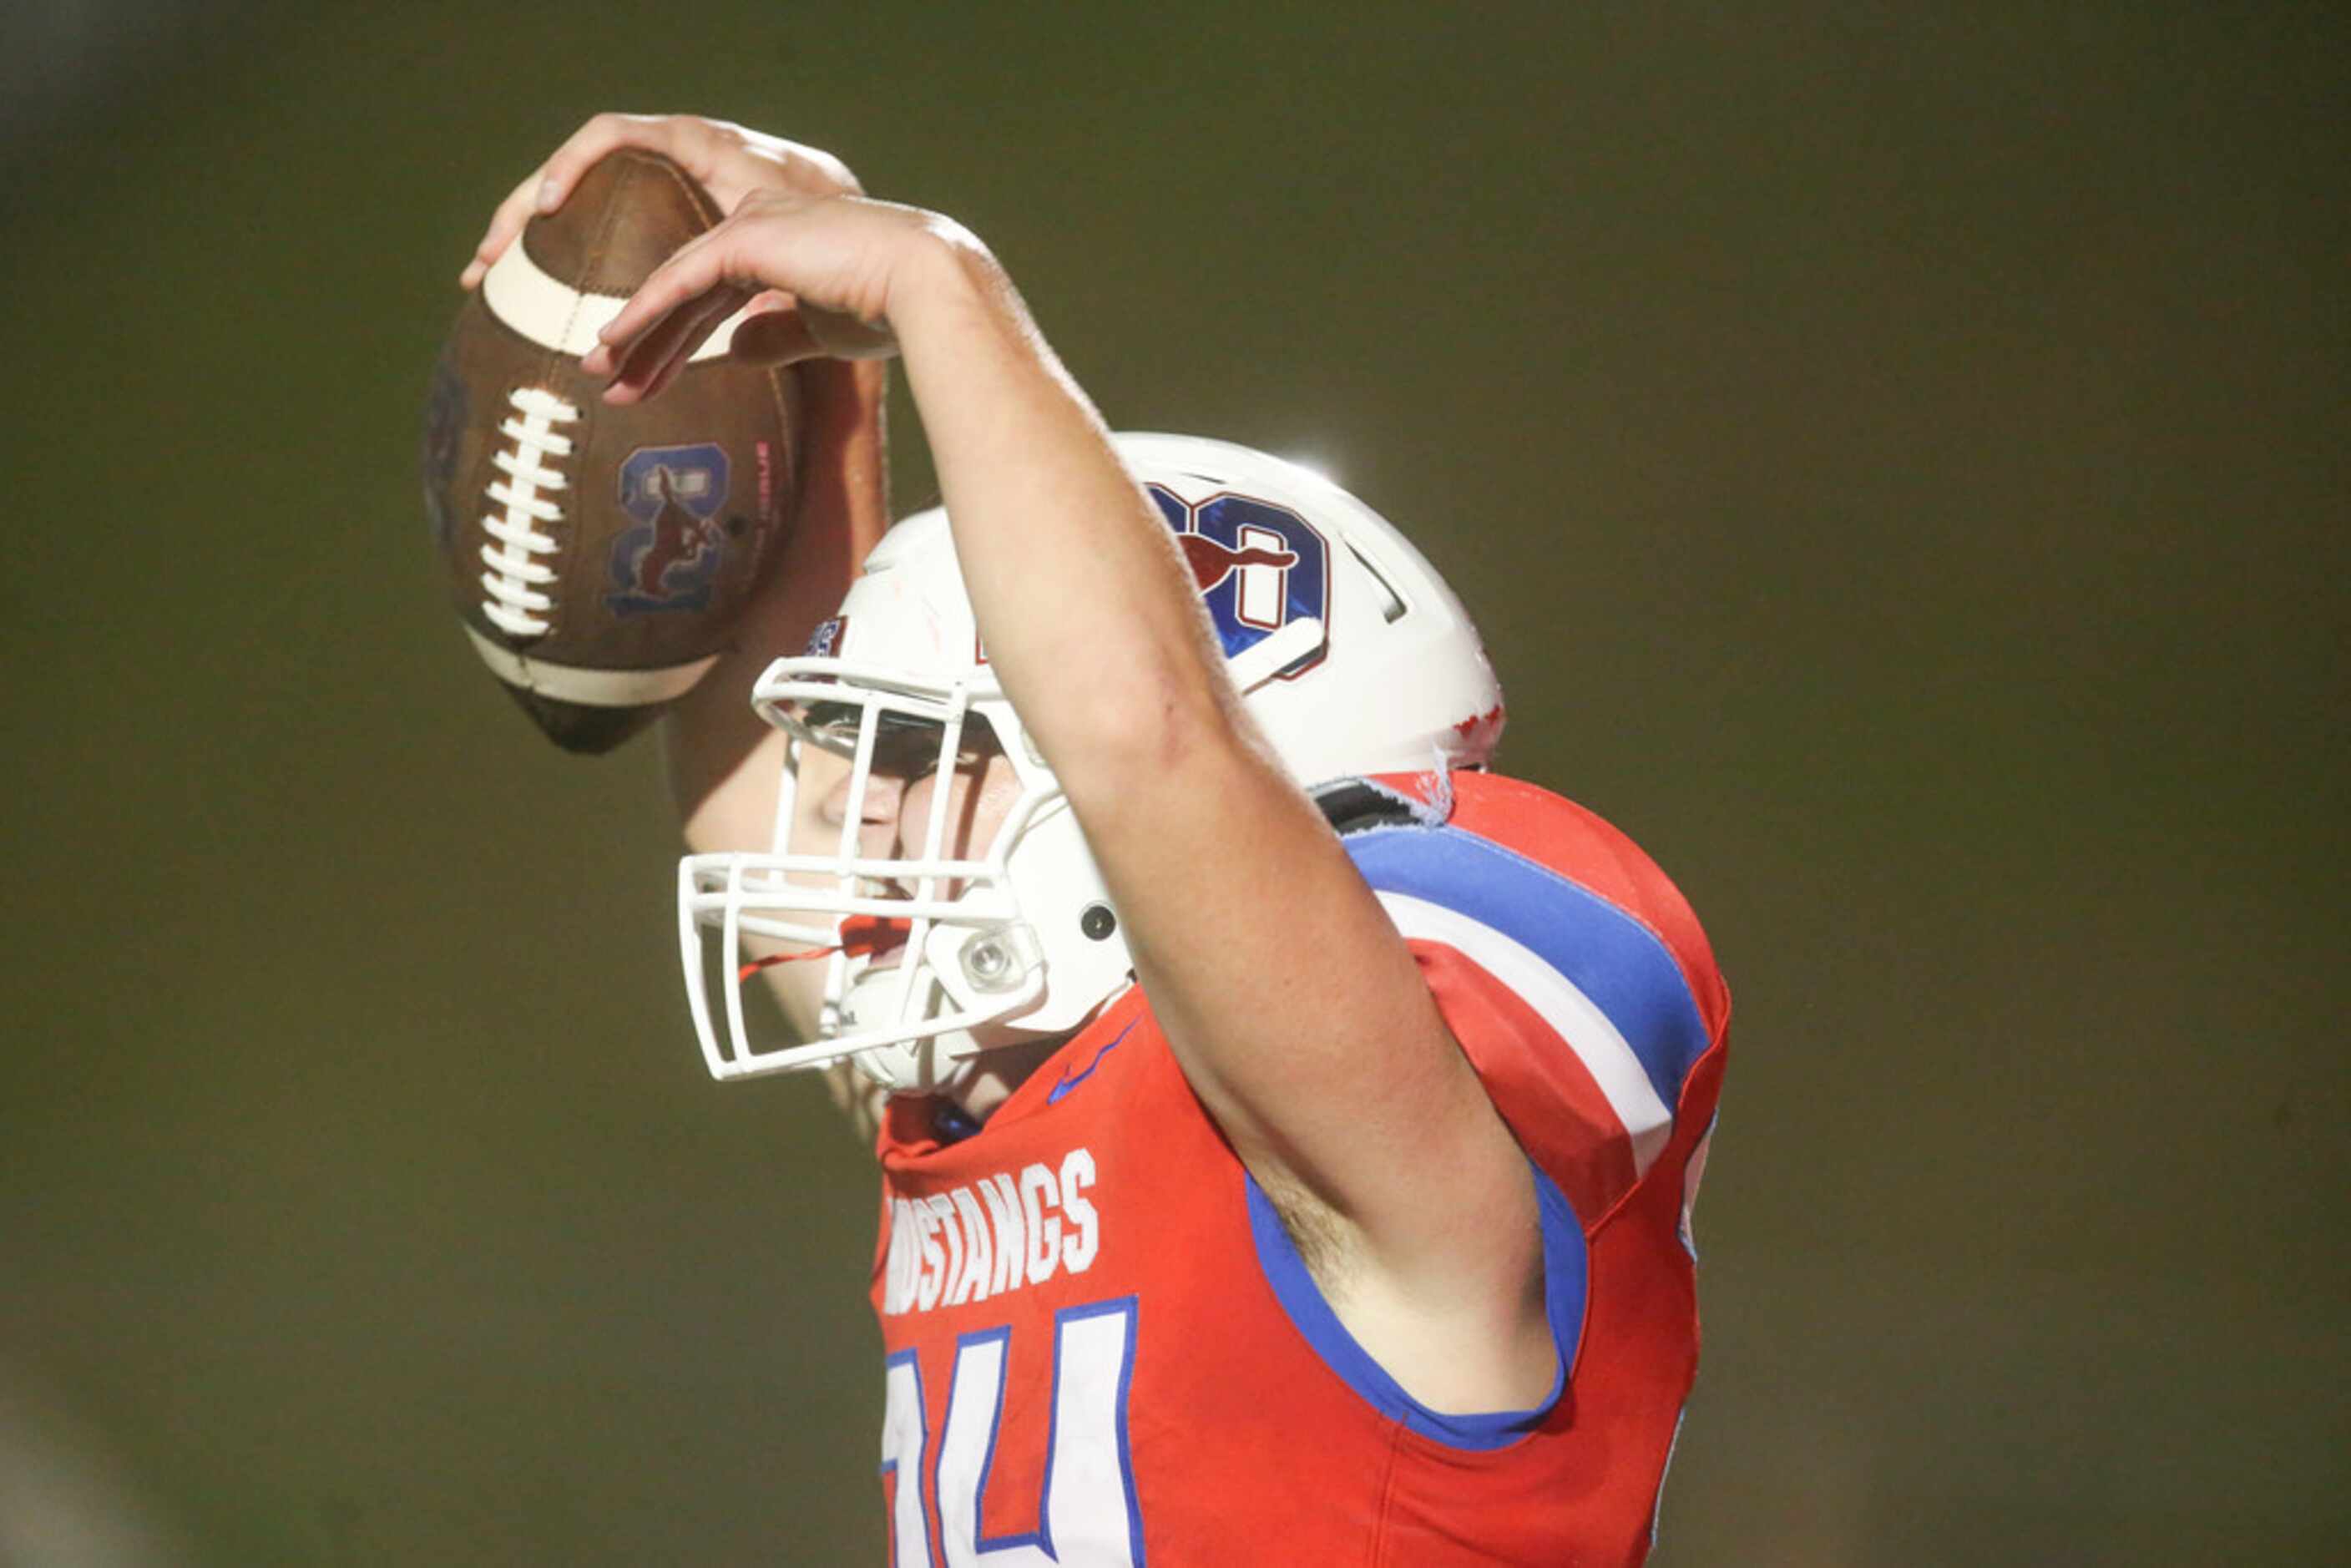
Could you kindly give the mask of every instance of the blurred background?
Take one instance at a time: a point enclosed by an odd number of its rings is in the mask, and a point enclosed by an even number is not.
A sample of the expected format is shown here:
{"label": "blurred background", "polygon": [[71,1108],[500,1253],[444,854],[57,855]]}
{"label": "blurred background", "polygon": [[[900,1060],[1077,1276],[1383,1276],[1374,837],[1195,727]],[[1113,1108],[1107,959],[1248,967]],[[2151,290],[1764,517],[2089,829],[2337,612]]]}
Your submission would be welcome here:
{"label": "blurred background", "polygon": [[[464,262],[493,203],[593,110],[697,109],[837,149],[878,193],[953,212],[992,241],[1113,423],[1211,433],[1314,460],[1413,530],[1480,615],[1513,701],[1505,762],[1619,821],[1674,873],[1707,920],[1738,998],[1737,1049],[1698,1227],[1708,1346],[1654,1561],[1686,1564],[2205,1563],[2332,1560],[2351,1527],[2344,941],[2346,786],[2346,12],[2283,4],[1281,5],[319,5],[57,0],[0,19],[7,570],[0,572],[0,841],[9,887],[0,988],[0,1564],[822,1563],[879,1560],[877,1339],[864,1306],[872,1176],[813,1082],[709,1082],[673,973],[673,824],[653,746],[590,763],[556,755],[493,687],[444,608],[414,477],[421,397]],[[927,498],[926,460],[901,400],[900,509]]]}

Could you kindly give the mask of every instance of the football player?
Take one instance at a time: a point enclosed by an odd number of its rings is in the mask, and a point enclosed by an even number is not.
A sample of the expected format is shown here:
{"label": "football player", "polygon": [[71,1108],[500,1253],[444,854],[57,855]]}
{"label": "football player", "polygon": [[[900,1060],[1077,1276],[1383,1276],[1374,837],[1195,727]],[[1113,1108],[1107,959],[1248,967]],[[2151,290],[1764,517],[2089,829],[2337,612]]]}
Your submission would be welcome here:
{"label": "football player", "polygon": [[[882,1467],[894,1564],[1618,1563],[1642,1560],[1698,1348],[1687,1224],[1724,1062],[1728,995],[1689,907],[1637,847],[1585,810],[1485,769],[1502,726],[1501,698],[1462,607],[1405,538],[1358,500],[1304,470],[1221,442],[1109,434],[980,241],[940,214],[867,199],[830,155],[711,120],[604,116],[580,130],[498,210],[467,282],[606,152],[626,143],[665,152],[702,180],[730,215],[651,276],[584,362],[617,403],[657,396],[714,326],[754,301],[735,352],[810,365],[813,452],[799,546],[737,662],[717,671],[665,725],[688,837],[679,914],[695,1025],[718,1077],[849,1063],[873,1089],[883,1203],[872,1291],[885,1345]],[[901,360],[938,470],[944,506],[883,532],[880,357]]]}

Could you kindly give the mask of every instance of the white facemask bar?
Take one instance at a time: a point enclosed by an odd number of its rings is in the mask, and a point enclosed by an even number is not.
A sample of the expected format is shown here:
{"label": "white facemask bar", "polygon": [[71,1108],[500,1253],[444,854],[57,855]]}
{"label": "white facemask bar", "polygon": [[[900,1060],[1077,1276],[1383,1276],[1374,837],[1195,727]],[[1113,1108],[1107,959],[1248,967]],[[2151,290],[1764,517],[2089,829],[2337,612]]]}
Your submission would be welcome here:
{"label": "white facemask bar", "polygon": [[[1020,987],[959,1010],[929,953],[931,933],[938,926],[1015,926],[1020,923],[1005,862],[1032,818],[1060,797],[1058,781],[1027,748],[1015,721],[992,724],[1021,782],[1021,793],[982,860],[942,859],[953,790],[935,789],[919,859],[861,855],[858,841],[882,716],[892,712],[942,727],[935,768],[950,775],[974,703],[1001,704],[1001,693],[987,675],[941,685],[839,658],[779,659],[763,674],[753,695],[755,708],[791,737],[771,841],[781,852],[690,856],[680,865],[680,935],[692,1012],[709,1071],[722,1080],[819,1068],[870,1051],[977,1028],[1016,1014],[1040,999],[1046,975],[1033,962]],[[745,934],[810,947],[835,946],[825,961],[818,1041],[764,1051],[753,1046],[745,1016],[742,940]],[[854,707],[860,719],[841,827],[831,856],[792,852],[803,747],[821,745],[799,716],[799,706],[818,702]],[[853,915],[907,920],[909,930],[889,1023],[850,1031],[843,1004],[854,977],[851,956],[838,947],[840,923]],[[1228,662],[1228,674],[1244,695],[1323,645],[1324,624],[1311,618],[1291,622]],[[723,1046],[714,1029],[703,963],[706,929],[718,929],[726,1039]],[[904,880],[916,882],[912,898],[859,894],[860,882]],[[823,893],[795,877],[831,876],[834,886]],[[947,882],[963,884],[953,901],[937,896]],[[776,918],[784,913],[812,917],[817,923]]]}
{"label": "white facemask bar", "polygon": [[[893,714],[941,727],[935,768],[950,778],[973,704],[1001,701],[987,678],[939,686],[829,658],[779,660],[759,681],[754,706],[789,735],[792,750],[779,793],[773,836],[780,853],[690,855],[680,864],[680,946],[696,1031],[714,1078],[729,1079],[820,1067],[867,1051],[978,1027],[1031,1006],[1044,992],[1044,971],[1033,962],[1020,985],[958,1009],[930,949],[937,927],[984,929],[1019,924],[1005,862],[1030,820],[1060,795],[1050,773],[1007,744],[1022,791],[983,858],[950,860],[944,857],[955,791],[934,789],[918,858],[861,855],[859,839],[882,718]],[[837,950],[827,956],[819,1026],[827,1037],[800,1046],[762,1051],[753,1045],[744,1009],[743,934],[812,947],[838,945],[840,922],[853,915],[909,922],[888,1022],[850,1031],[842,1004],[856,977],[850,954]],[[799,704],[838,704],[858,710],[858,729],[841,831],[831,855],[792,850],[802,748],[821,744],[799,716]],[[718,983],[726,985],[722,1043],[706,994],[714,979],[704,968],[708,932],[720,936]],[[861,882],[910,880],[911,896],[859,893]],[[939,894],[946,883],[963,884],[953,900]],[[992,727],[1008,743],[1008,725],[1000,719]],[[830,890],[810,885],[811,877],[830,878]]]}

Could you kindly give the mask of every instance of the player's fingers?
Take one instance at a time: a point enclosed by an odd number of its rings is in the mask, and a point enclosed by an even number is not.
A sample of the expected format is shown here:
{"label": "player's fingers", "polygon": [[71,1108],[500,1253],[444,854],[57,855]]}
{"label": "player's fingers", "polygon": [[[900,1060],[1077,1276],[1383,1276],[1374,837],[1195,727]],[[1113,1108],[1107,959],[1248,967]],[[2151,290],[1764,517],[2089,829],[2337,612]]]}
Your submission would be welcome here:
{"label": "player's fingers", "polygon": [[656,363],[642,396],[648,398],[658,396],[685,368],[706,340],[742,308],[747,292],[739,289],[720,289],[688,314],[674,342]]}
{"label": "player's fingers", "polygon": [[533,217],[559,210],[588,170],[621,146],[636,146],[668,156],[733,212],[755,190],[800,190],[803,194],[829,194],[859,188],[854,176],[839,159],[823,151],[750,131],[731,123],[683,115],[650,115],[606,112],[589,119],[500,204],[473,258],[461,272],[460,286],[472,289]]}
{"label": "player's fingers", "polygon": [[707,150],[691,148],[682,130],[684,118],[604,113],[591,118],[572,133],[538,169],[519,183],[498,206],[474,257],[461,272],[460,287],[472,289],[533,217],[559,210],[586,172],[613,150],[624,145],[643,146],[666,153],[700,177],[708,162]]}
{"label": "player's fingers", "polygon": [[[611,404],[624,405],[642,402],[655,395],[674,379],[674,367],[670,358],[642,351],[626,359],[602,392],[602,401]],[[676,362],[684,362],[681,355]]]}
{"label": "player's fingers", "polygon": [[604,377],[607,382],[601,394],[603,401],[615,404],[638,402],[652,373],[644,349],[634,343],[616,349],[609,345],[601,346],[581,360],[581,369],[589,374]]}
{"label": "player's fingers", "polygon": [[633,358],[640,340],[674,311],[726,281],[725,256],[712,243],[724,230],[724,225],[689,240],[652,273],[611,319],[598,329],[599,348],[582,358],[582,369],[592,374],[611,374],[612,367]]}
{"label": "player's fingers", "polygon": [[626,392],[626,402],[641,397],[685,328],[689,318],[699,301],[688,299],[650,323],[643,331],[627,340],[604,344],[582,360],[582,369],[592,374],[604,374],[610,379],[606,392],[609,401],[623,401],[613,397],[614,392]]}
{"label": "player's fingers", "polygon": [[664,153],[701,179],[695,160],[681,140],[680,128],[687,117],[607,112],[592,116],[559,147],[543,166],[531,197],[536,211],[544,214],[558,210],[587,171],[616,149],[632,145]]}
{"label": "player's fingers", "polygon": [[647,401],[662,394],[689,361],[690,354],[677,353],[667,358],[656,368],[638,396],[638,401]]}
{"label": "player's fingers", "polygon": [[[789,231],[789,217],[796,201],[788,194],[769,193],[755,210],[750,206],[684,245],[658,267],[598,335],[605,353],[590,353],[581,363],[590,374],[611,375],[619,369],[632,391],[644,387],[680,331],[695,332],[695,343],[748,299],[780,283],[771,273],[777,240]],[[714,317],[691,301],[713,301],[723,293],[731,302]]]}
{"label": "player's fingers", "polygon": [[614,358],[617,368],[604,396],[609,402],[632,402],[656,396],[676,377],[704,341],[744,304],[747,290],[722,286],[684,303],[666,315]]}
{"label": "player's fingers", "polygon": [[461,274],[461,287],[473,288],[533,216],[557,211],[586,171],[614,148],[648,134],[650,117],[606,113],[593,116],[570,135],[541,166],[517,184],[498,205],[474,257]]}
{"label": "player's fingers", "polygon": [[660,153],[676,163],[730,211],[744,193],[766,181],[751,172],[764,162],[750,152],[755,135],[732,123],[690,115],[654,115],[607,112],[592,117],[549,159],[534,197],[538,212],[551,212],[560,205],[588,170],[619,147],[635,147]]}
{"label": "player's fingers", "polygon": [[758,311],[738,324],[732,338],[731,355],[737,361],[756,365],[784,365],[826,355],[805,315],[798,308],[787,307]]}
{"label": "player's fingers", "polygon": [[637,302],[646,300],[653,283],[649,280],[614,321],[599,329],[600,342],[580,360],[581,370],[588,374],[611,379],[620,376],[627,366],[640,362],[652,339],[674,311],[683,307],[688,298],[665,297],[661,308],[647,310],[637,309]]}
{"label": "player's fingers", "polygon": [[472,257],[460,274],[460,287],[471,290],[518,235],[534,212],[535,195],[542,177],[537,172],[516,186],[495,210],[490,222]]}
{"label": "player's fingers", "polygon": [[615,363],[630,358],[635,340],[651,332],[654,324],[690,301],[725,287],[735,293],[731,310],[771,286],[759,278],[757,260],[765,231],[755,218],[740,215],[724,221],[684,244],[646,278],[619,313],[597,333],[601,342],[615,349]]}

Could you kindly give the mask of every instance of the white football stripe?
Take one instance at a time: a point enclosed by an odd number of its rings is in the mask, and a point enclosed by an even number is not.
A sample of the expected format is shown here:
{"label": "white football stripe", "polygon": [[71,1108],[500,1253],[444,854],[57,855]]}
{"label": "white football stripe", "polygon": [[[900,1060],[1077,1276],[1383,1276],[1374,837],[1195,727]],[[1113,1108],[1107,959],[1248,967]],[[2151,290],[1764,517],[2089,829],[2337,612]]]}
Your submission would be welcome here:
{"label": "white football stripe", "polygon": [[[625,297],[577,290],[545,273],[530,257],[519,238],[509,246],[481,281],[482,296],[490,313],[504,324],[540,347],[579,358],[597,346],[597,331],[616,317],[626,302]],[[748,306],[725,320],[692,355],[690,363],[719,357],[729,351],[734,329],[748,314]]]}
{"label": "white football stripe", "polygon": [[524,690],[582,706],[617,708],[649,705],[672,699],[688,691],[718,659],[715,654],[678,665],[642,670],[595,669],[558,664],[510,651],[467,624],[465,630],[480,657],[501,680]]}
{"label": "white football stripe", "polygon": [[1671,1134],[1671,1111],[1659,1098],[1632,1048],[1606,1015],[1567,977],[1536,953],[1502,933],[1457,911],[1405,894],[1381,892],[1376,894],[1403,936],[1450,946],[1485,969],[1532,1008],[1576,1052],[1630,1136],[1637,1173],[1645,1175]]}

